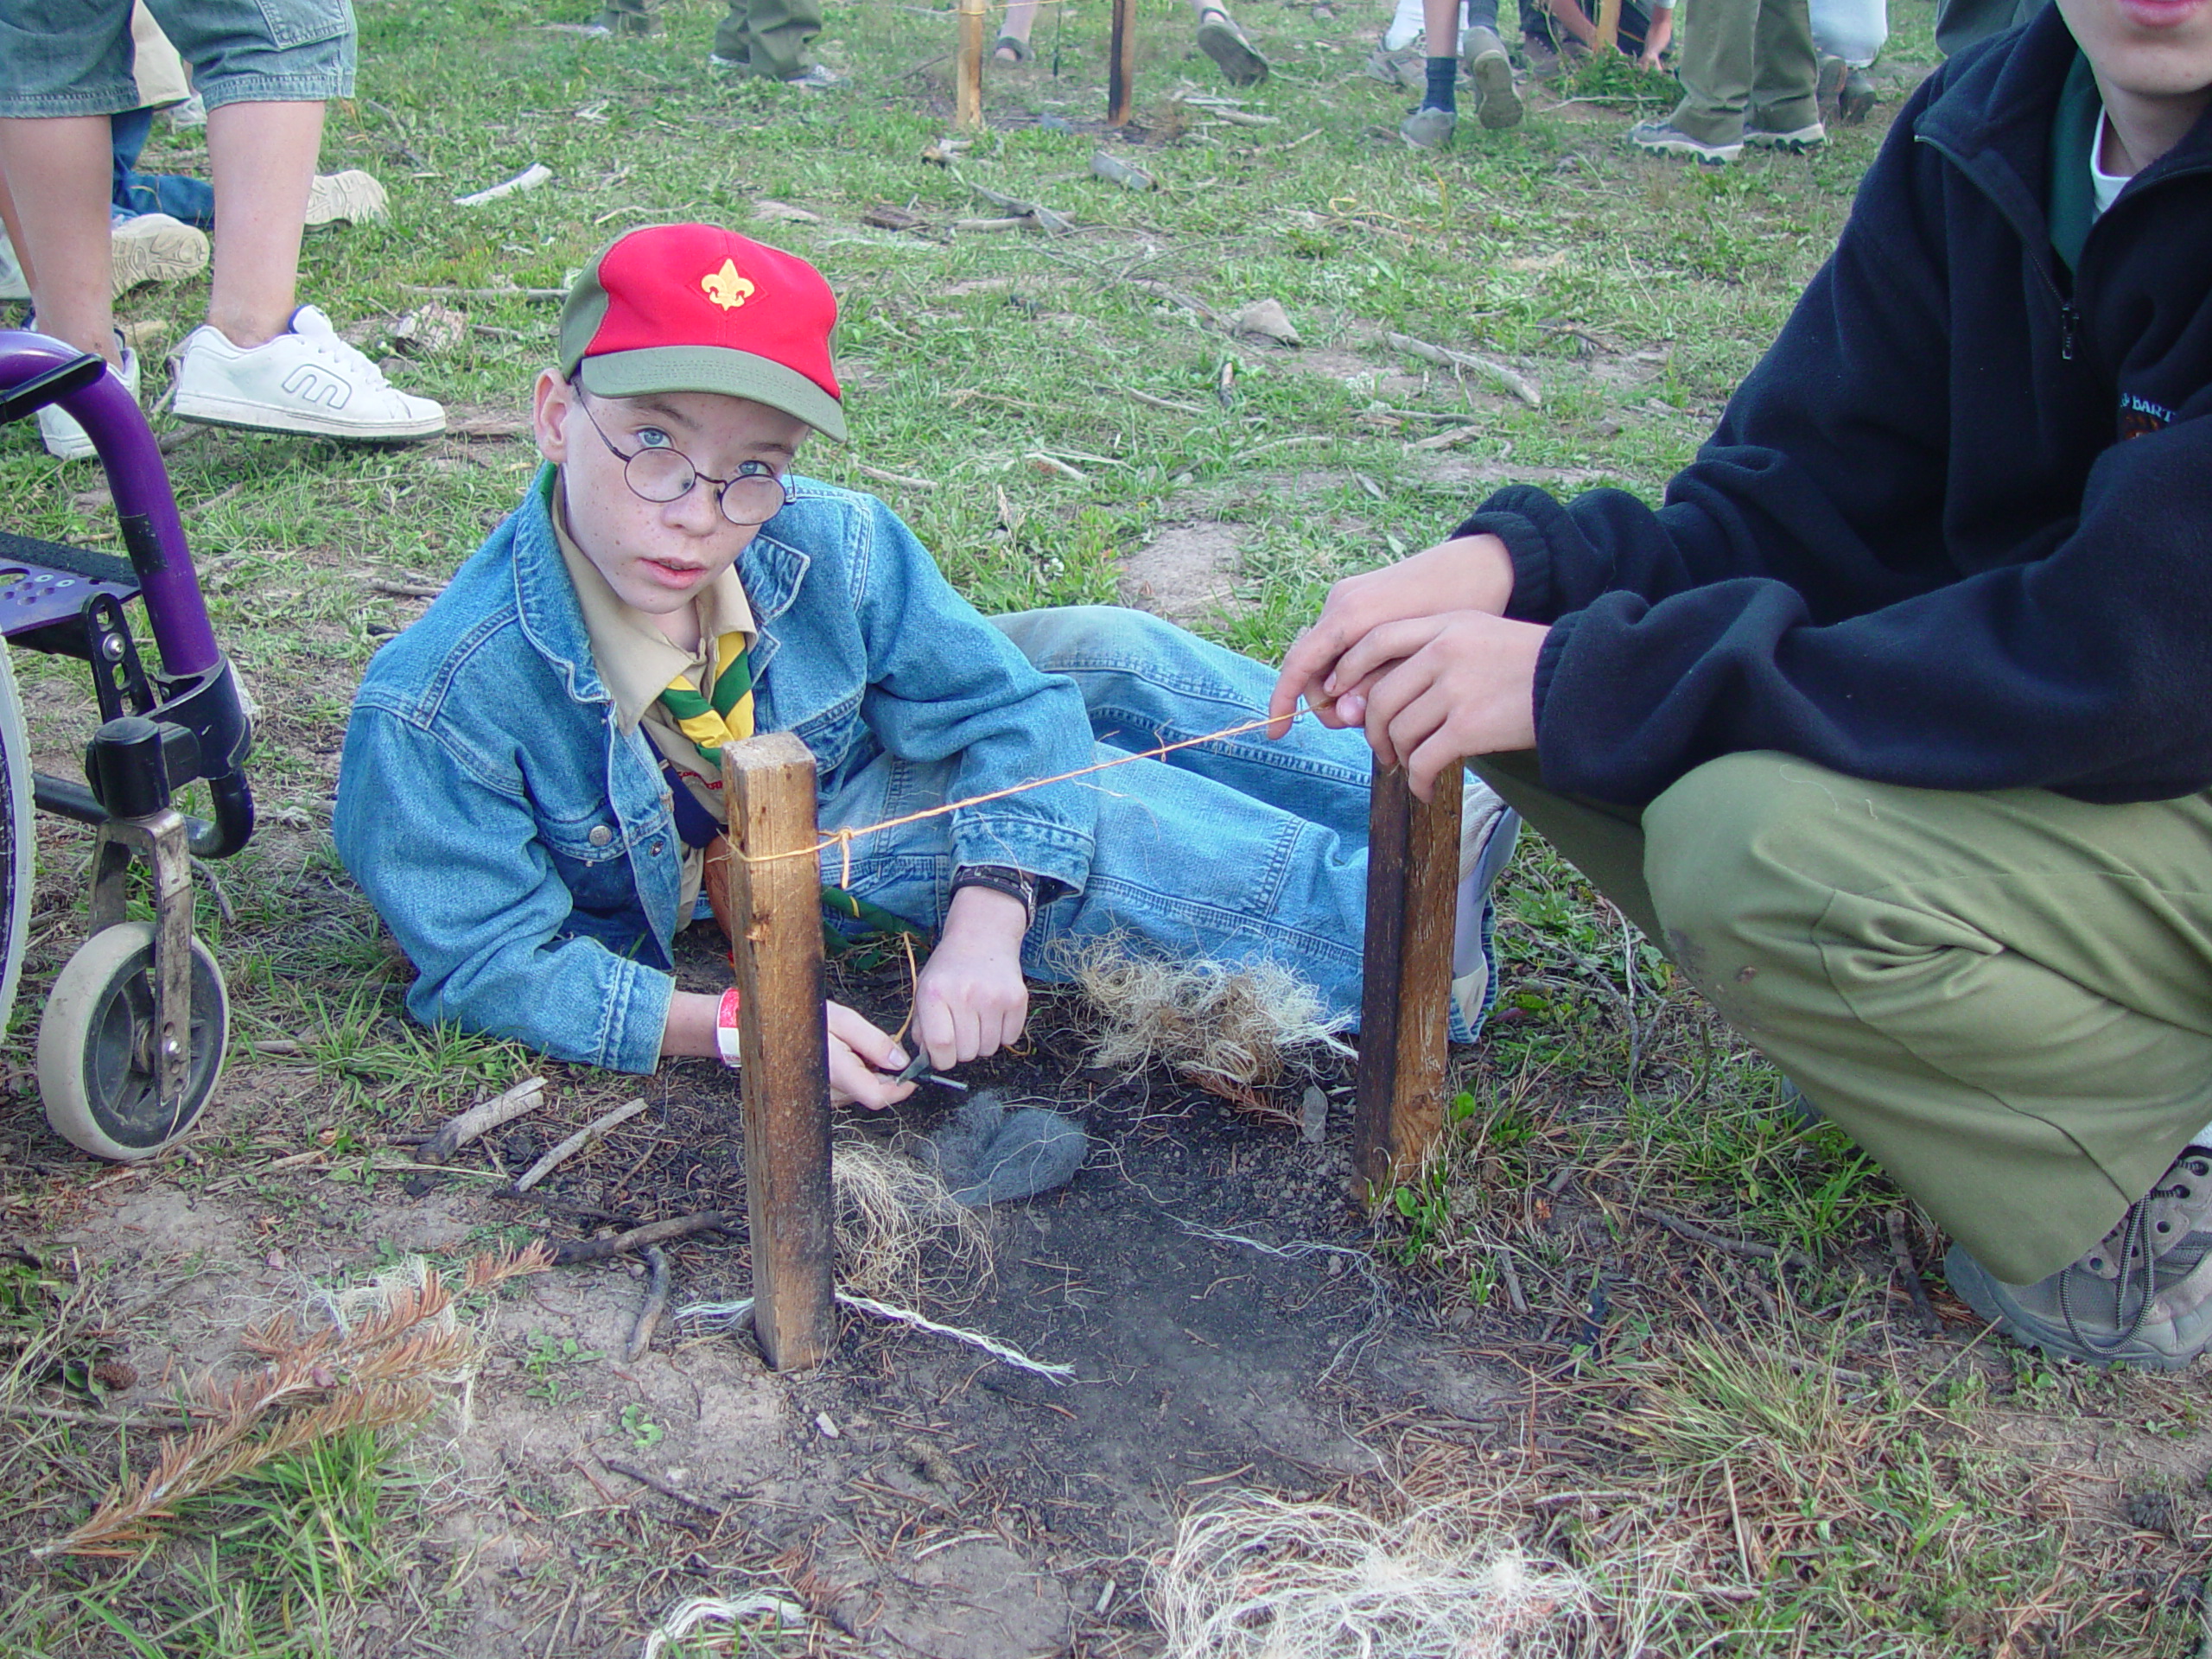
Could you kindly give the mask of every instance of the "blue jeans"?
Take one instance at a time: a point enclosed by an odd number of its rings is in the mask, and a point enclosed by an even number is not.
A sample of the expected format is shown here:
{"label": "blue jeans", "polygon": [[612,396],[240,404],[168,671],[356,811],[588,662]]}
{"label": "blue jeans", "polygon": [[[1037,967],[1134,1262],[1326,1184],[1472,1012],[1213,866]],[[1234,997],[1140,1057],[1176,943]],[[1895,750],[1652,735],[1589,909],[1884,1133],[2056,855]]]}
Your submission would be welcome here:
{"label": "blue jeans", "polygon": [[205,231],[213,227],[213,190],[208,182],[182,175],[145,175],[136,172],[135,164],[149,133],[154,111],[143,107],[111,116],[113,171],[111,209],[122,218],[162,213]]}
{"label": "blue jeans", "polygon": [[[239,101],[313,102],[352,96],[355,62],[355,23],[349,0],[149,0],[149,11],[193,70],[194,83],[209,109]],[[0,0],[0,117],[41,118],[111,114],[138,107],[129,5],[111,0]]]}
{"label": "blue jeans", "polygon": [[[1294,971],[1319,990],[1327,1013],[1356,1020],[1359,1011],[1371,753],[1358,731],[1331,731],[1306,717],[1279,743],[1258,731],[1105,770],[1085,780],[1099,798],[1095,851],[1084,892],[1045,906],[1024,946],[1025,971],[1048,982],[1069,978],[1069,956],[1109,939],[1124,949],[1234,964],[1268,960]],[[1039,670],[1071,679],[1083,693],[1101,761],[1237,725],[1262,715],[1274,680],[1272,670],[1145,613],[1105,606],[1030,612],[990,619]],[[938,817],[855,841],[849,870],[835,850],[823,860],[823,878],[932,930],[942,924],[952,870],[948,817]],[[869,824],[942,803],[949,763],[915,764],[884,754],[820,805],[824,830]],[[1511,845],[1516,821],[1509,812],[1492,829],[1483,893]],[[1453,1011],[1453,1037],[1471,1041],[1496,995],[1492,971],[1478,1008]],[[1488,955],[1491,922],[1486,895],[1481,936]],[[1470,795],[1494,798],[1471,776]]]}

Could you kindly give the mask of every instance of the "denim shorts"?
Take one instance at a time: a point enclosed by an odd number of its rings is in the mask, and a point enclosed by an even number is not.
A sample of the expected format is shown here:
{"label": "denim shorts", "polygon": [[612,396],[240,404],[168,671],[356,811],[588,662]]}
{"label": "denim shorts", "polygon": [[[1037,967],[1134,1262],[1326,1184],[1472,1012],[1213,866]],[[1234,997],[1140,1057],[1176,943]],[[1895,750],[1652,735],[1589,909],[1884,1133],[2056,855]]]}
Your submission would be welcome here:
{"label": "denim shorts", "polygon": [[[194,83],[210,109],[240,101],[322,101],[352,95],[355,69],[356,28],[350,0],[149,0],[149,10],[192,70]],[[34,118],[108,115],[137,107],[130,0],[0,0],[0,117]]]}

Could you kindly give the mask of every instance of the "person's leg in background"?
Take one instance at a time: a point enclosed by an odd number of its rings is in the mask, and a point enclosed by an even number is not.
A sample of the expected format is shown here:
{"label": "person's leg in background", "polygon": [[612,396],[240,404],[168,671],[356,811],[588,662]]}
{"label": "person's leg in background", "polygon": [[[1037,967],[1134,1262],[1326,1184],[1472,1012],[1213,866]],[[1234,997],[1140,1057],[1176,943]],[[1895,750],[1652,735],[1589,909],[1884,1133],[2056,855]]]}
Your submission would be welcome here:
{"label": "person's leg in background", "polygon": [[823,22],[821,0],[731,0],[728,12],[717,28],[709,61],[719,67],[741,68],[751,74],[820,91],[841,84],[844,78],[809,60],[806,47],[821,34]]}
{"label": "person's leg in background", "polygon": [[1817,99],[1817,58],[1814,46],[1808,0],[1760,0],[1754,43],[1752,81],[1744,131],[1745,143],[1800,154],[1827,142]]}

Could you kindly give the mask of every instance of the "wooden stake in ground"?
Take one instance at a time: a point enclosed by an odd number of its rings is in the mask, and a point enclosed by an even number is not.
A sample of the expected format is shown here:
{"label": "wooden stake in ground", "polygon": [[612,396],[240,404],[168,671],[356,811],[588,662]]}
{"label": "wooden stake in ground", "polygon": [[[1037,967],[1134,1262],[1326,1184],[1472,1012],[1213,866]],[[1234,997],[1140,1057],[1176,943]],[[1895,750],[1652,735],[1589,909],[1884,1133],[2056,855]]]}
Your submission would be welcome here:
{"label": "wooden stake in ground", "polygon": [[1412,1178],[1443,1132],[1452,953],[1464,772],[1453,765],[1439,775],[1433,798],[1425,805],[1412,796],[1403,768],[1376,770],[1372,785],[1360,1054],[1356,1079],[1353,1144],[1354,1198],[1363,1205],[1380,1202],[1396,1184]]}
{"label": "wooden stake in ground", "polygon": [[1597,34],[1594,51],[1602,56],[1617,50],[1620,10],[1620,0],[1600,0],[1596,25]]}
{"label": "wooden stake in ground", "polygon": [[736,977],[741,1000],[741,1042],[747,1207],[758,1336],[770,1364],[779,1371],[811,1367],[826,1357],[834,1329],[834,1235],[819,866],[807,850],[817,845],[816,770],[811,754],[795,736],[779,732],[725,747],[722,762],[733,858],[728,861]]}
{"label": "wooden stake in ground", "polygon": [[1111,16],[1108,125],[1114,128],[1126,125],[1131,118],[1134,90],[1136,7],[1135,0],[1113,0]]}
{"label": "wooden stake in ground", "polygon": [[985,0],[957,0],[958,32],[956,60],[956,126],[971,130],[982,125],[982,92],[986,12]]}

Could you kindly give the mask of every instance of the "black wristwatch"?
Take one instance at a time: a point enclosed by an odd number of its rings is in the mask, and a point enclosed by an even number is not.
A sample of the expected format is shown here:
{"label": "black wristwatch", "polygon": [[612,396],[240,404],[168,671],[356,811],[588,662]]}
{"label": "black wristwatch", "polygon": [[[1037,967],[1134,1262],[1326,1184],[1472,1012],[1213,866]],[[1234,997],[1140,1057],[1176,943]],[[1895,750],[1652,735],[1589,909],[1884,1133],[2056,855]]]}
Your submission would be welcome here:
{"label": "black wristwatch", "polygon": [[1019,899],[1025,907],[1025,928],[1034,922],[1039,904],[1048,903],[1065,890],[1065,884],[1007,865],[974,865],[961,867],[953,876],[950,890],[955,893],[968,887],[982,887]]}

